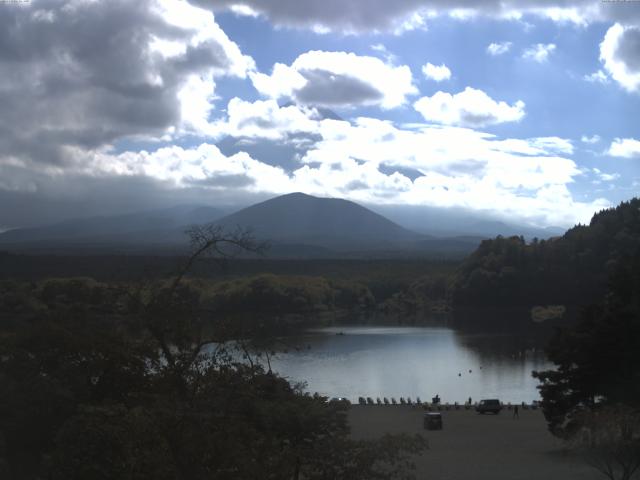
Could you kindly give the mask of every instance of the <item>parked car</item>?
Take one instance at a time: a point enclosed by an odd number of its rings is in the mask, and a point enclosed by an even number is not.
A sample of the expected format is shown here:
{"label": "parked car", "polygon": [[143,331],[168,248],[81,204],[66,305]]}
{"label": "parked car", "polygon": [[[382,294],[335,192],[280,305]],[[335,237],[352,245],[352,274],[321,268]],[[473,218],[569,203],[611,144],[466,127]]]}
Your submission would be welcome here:
{"label": "parked car", "polygon": [[489,413],[499,414],[502,409],[502,403],[497,399],[482,399],[476,406],[476,411],[482,414]]}
{"label": "parked car", "polygon": [[431,430],[443,430],[442,415],[439,413],[435,413],[429,412],[431,413],[424,413],[423,424],[424,429]]}
{"label": "parked car", "polygon": [[343,405],[348,406],[352,405],[351,404],[351,403],[347,398],[341,397],[334,397],[328,402],[331,403]]}

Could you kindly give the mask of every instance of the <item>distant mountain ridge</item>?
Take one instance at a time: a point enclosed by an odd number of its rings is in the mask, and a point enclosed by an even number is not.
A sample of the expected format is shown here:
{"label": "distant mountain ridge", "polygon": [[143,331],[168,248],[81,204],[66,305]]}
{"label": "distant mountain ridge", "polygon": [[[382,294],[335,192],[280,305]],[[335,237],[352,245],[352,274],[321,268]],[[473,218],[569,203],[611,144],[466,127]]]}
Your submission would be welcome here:
{"label": "distant mountain ridge", "polygon": [[221,211],[212,207],[188,206],[133,214],[72,220],[46,226],[13,230],[0,234],[0,249],[19,252],[58,253],[62,254],[75,253],[177,254],[186,252],[189,242],[184,230],[194,224],[214,223],[230,230],[241,228],[250,229],[256,238],[270,242],[271,246],[266,255],[276,258],[381,258],[431,255],[460,257],[473,251],[483,238],[476,236],[457,236],[453,238],[439,238],[409,230],[381,215],[351,201],[335,198],[321,198],[299,193],[290,193],[249,206],[224,217]]}
{"label": "distant mountain ridge", "polygon": [[499,235],[506,236],[522,236],[526,239],[530,240],[534,238],[547,239],[551,237],[564,235],[566,228],[556,226],[538,227],[524,224],[514,223],[509,220],[501,220],[493,218],[484,213],[475,213],[457,208],[439,208],[423,206],[373,205],[371,209],[410,230],[436,237],[448,237],[471,236],[487,238],[492,238]]}
{"label": "distant mountain ridge", "polygon": [[0,234],[0,245],[9,243],[24,242],[41,242],[54,241],[77,242],[100,242],[105,243],[121,241],[144,240],[151,241],[155,236],[165,237],[173,230],[186,225],[208,223],[220,218],[224,213],[220,210],[212,207],[189,205],[122,215],[93,217],[69,220],[44,226],[10,230]]}

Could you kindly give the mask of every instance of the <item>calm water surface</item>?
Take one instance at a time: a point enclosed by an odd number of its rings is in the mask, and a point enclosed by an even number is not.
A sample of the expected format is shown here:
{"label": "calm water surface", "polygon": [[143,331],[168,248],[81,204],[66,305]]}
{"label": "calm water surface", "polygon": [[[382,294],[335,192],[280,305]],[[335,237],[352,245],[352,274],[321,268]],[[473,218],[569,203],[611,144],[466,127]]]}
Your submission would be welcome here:
{"label": "calm water surface", "polygon": [[465,402],[470,396],[474,401],[483,398],[498,398],[505,402],[528,402],[538,399],[537,382],[531,375],[532,370],[546,369],[551,366],[540,349],[531,348],[525,339],[510,335],[493,335],[464,333],[449,328],[427,327],[397,327],[343,326],[311,330],[290,340],[292,344],[299,346],[301,350],[277,355],[271,362],[274,370],[292,381],[306,381],[308,392],[316,392],[333,397],[346,397],[355,402],[359,396],[381,397],[420,397],[424,401],[439,393],[443,402]]}

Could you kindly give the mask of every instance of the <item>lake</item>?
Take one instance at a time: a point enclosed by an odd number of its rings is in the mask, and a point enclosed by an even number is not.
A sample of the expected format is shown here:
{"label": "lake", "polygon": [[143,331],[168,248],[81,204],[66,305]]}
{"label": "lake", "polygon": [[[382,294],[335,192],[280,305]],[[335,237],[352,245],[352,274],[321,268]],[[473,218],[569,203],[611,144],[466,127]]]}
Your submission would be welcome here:
{"label": "lake", "polygon": [[537,382],[531,375],[532,370],[543,370],[551,367],[542,350],[533,346],[527,337],[507,334],[490,334],[468,333],[444,327],[421,327],[341,326],[310,330],[286,341],[301,348],[297,351],[290,350],[271,359],[272,369],[291,381],[307,381],[307,390],[332,397],[345,397],[355,402],[360,397],[396,397],[419,397],[425,402],[438,394],[443,402],[465,402],[470,396],[474,401],[484,398],[498,398],[504,402],[530,402],[538,399]]}

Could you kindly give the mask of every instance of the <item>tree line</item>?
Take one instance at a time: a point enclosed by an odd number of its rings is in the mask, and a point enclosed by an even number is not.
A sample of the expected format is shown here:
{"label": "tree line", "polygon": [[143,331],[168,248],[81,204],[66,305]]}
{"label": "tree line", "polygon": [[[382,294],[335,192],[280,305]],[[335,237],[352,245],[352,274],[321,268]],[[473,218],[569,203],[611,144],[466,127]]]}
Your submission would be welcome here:
{"label": "tree line", "polygon": [[635,198],[612,209],[604,210],[594,215],[589,225],[578,225],[570,229],[561,237],[527,242],[523,237],[500,237],[483,241],[475,252],[468,257],[459,268],[451,285],[450,298],[453,306],[529,306],[553,304],[586,305],[606,292],[608,276],[640,247],[640,199]]}

